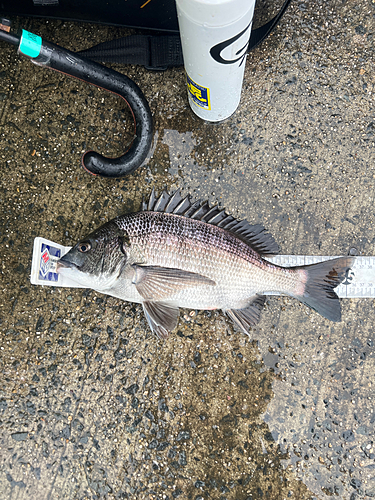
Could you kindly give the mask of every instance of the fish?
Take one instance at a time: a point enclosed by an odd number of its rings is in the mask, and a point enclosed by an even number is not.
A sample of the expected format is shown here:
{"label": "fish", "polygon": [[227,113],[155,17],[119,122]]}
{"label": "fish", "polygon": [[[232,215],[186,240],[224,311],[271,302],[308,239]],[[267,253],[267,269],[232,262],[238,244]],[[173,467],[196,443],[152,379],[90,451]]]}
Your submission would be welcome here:
{"label": "fish", "polygon": [[190,196],[182,196],[179,189],[170,195],[166,189],[158,196],[154,189],[148,201],[143,201],[139,212],[125,214],[114,218],[80,240],[57,262],[57,272],[81,285],[120,299],[141,304],[151,330],[161,339],[166,339],[178,324],[179,308],[201,310],[222,310],[246,334],[250,336],[251,329],[258,323],[267,295],[286,295],[297,299],[329,320],[336,322],[341,320],[340,300],[334,290],[344,279],[346,274],[353,265],[353,257],[340,257],[310,265],[287,268],[272,264],[266,258],[279,253],[279,245],[261,224],[251,225],[247,220],[239,220],[217,206],[210,206],[208,202],[192,201]]}

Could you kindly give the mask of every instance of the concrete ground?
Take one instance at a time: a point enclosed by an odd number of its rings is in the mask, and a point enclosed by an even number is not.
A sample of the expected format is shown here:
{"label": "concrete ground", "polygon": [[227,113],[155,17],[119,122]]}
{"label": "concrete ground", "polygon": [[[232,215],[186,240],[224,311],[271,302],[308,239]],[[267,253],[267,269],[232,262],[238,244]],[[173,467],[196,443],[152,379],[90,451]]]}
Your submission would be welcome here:
{"label": "concrete ground", "polygon": [[[16,54],[16,48],[0,43],[1,155],[1,290],[0,499],[237,499],[367,499],[375,497],[374,374],[373,299],[342,300],[342,323],[331,323],[290,298],[270,297],[250,340],[220,313],[182,311],[179,325],[167,341],[161,342],[151,334],[140,307],[89,290],[41,288],[29,284],[33,239],[39,235],[68,246],[120,212],[138,210],[142,197],[165,186],[225,206],[231,214],[265,225],[278,241],[284,254],[347,255],[352,246],[362,255],[374,255],[374,87],[374,0],[331,0],[312,2],[294,1],[274,34],[248,57],[240,109],[229,119],[217,125],[201,122],[188,108],[183,69],[154,73],[138,67],[116,67],[138,83],[151,105],[155,124],[153,153],[147,164],[127,178],[112,180],[89,176],[80,166],[80,154],[89,147],[109,155],[122,153],[129,136],[122,131],[131,123],[122,103],[105,92],[31,64]],[[14,18],[14,31],[21,26],[74,51],[126,33],[124,29]]]}

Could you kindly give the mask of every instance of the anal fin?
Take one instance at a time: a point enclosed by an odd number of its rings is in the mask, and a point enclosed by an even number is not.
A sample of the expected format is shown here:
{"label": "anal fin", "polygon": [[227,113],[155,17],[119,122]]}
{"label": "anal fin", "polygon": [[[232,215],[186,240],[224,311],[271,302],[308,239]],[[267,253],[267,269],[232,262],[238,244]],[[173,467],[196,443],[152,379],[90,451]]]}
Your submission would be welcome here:
{"label": "anal fin", "polygon": [[267,296],[262,295],[251,297],[248,307],[241,309],[229,309],[225,311],[230,318],[238,325],[245,334],[250,335],[249,329],[257,324],[260,318],[261,311]]}

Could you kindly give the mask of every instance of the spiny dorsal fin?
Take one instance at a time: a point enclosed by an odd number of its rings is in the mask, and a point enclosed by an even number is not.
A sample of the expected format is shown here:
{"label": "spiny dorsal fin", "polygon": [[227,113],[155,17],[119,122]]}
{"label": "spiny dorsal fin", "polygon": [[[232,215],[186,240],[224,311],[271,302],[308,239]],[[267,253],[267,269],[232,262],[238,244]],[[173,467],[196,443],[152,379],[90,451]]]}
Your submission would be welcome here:
{"label": "spiny dorsal fin", "polygon": [[148,202],[144,201],[142,203],[141,211],[152,211],[170,213],[205,222],[209,224],[217,226],[231,232],[250,246],[254,250],[261,255],[273,255],[279,253],[279,246],[271,235],[267,233],[264,227],[260,224],[252,225],[245,220],[239,221],[232,216],[227,214],[224,209],[221,209],[216,206],[210,207],[207,201],[203,203],[199,200],[193,203],[189,195],[183,198],[179,189],[171,195],[164,189],[159,198],[153,188]]}
{"label": "spiny dorsal fin", "polygon": [[164,190],[158,199],[156,200],[154,205],[152,209],[154,211],[162,212],[166,210],[165,209],[168,203],[170,198],[168,192]]}
{"label": "spiny dorsal fin", "polygon": [[153,187],[153,190],[152,190],[148,204],[148,211],[151,211],[155,205],[156,197],[155,189]]}

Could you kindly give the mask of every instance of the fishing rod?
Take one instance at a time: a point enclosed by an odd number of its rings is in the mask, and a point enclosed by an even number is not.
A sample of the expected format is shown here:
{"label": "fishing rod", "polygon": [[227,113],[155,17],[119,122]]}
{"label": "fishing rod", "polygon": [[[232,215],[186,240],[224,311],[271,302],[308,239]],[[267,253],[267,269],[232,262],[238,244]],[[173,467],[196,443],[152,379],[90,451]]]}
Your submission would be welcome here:
{"label": "fishing rod", "polygon": [[151,147],[153,129],[152,116],[149,106],[140,88],[130,79],[124,75],[100,64],[89,60],[57,45],[43,40],[40,36],[23,30],[21,36],[10,33],[10,22],[2,18],[0,26],[0,40],[4,41],[17,47],[20,54],[27,57],[36,65],[54,70],[108,91],[124,99],[132,114],[134,122],[134,138],[130,147],[122,156],[115,158],[109,158],[93,151],[86,151],[82,157],[82,167],[91,174],[106,177],[122,177],[133,173],[145,160]]}

